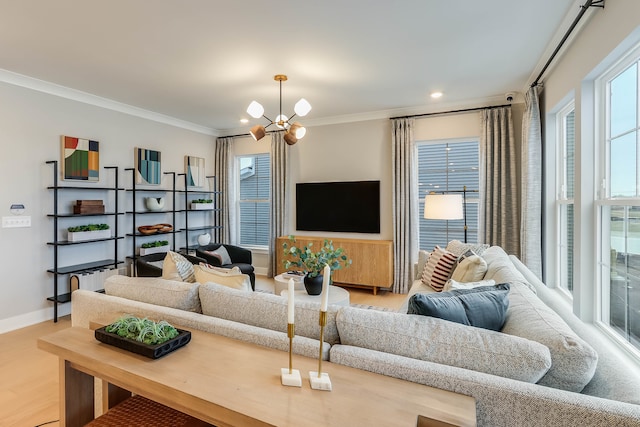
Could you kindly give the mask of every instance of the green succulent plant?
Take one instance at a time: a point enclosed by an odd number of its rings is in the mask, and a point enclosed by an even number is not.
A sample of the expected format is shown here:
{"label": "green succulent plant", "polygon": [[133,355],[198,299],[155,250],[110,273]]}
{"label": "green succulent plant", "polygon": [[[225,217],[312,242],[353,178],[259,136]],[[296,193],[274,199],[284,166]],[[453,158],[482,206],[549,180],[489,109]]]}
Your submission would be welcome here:
{"label": "green succulent plant", "polygon": [[161,344],[171,339],[176,337],[179,333],[175,327],[164,321],[155,322],[146,318],[139,318],[132,315],[125,315],[105,328],[106,332],[114,333],[122,337],[151,345]]}
{"label": "green succulent plant", "polygon": [[347,256],[342,248],[335,248],[331,240],[325,239],[322,246],[319,251],[313,252],[313,243],[309,243],[305,246],[301,247],[297,246],[295,236],[291,235],[289,237],[290,242],[283,243],[284,256],[288,258],[284,260],[284,268],[288,269],[292,267],[302,268],[307,274],[311,278],[321,275],[326,263],[330,266],[331,271],[349,267],[352,262]]}
{"label": "green succulent plant", "polygon": [[191,201],[193,202],[191,203],[213,203],[213,200],[211,199],[196,199]]}
{"label": "green succulent plant", "polygon": [[169,245],[169,242],[165,240],[159,240],[157,241],[150,242],[144,243],[140,246],[145,249],[149,248],[165,246]]}
{"label": "green succulent plant", "polygon": [[88,224],[86,225],[72,226],[67,229],[70,232],[84,232],[89,231],[106,230],[110,228],[108,224]]}

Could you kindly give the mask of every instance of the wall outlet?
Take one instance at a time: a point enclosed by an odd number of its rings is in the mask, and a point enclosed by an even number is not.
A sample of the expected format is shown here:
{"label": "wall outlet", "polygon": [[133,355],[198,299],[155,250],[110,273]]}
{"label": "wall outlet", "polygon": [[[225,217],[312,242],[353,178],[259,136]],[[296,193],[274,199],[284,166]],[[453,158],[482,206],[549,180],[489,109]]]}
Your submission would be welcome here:
{"label": "wall outlet", "polygon": [[2,217],[2,227],[5,228],[31,227],[31,216],[9,216],[7,217]]}

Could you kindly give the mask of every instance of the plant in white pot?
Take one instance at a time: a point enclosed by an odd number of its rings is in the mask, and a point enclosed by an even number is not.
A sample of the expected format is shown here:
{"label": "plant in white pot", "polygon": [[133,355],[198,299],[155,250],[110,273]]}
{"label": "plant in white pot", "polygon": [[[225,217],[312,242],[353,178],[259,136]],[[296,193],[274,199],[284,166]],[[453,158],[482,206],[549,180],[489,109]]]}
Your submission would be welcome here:
{"label": "plant in white pot", "polygon": [[332,241],[328,239],[324,239],[323,246],[316,252],[313,251],[313,243],[309,243],[305,246],[301,247],[297,246],[295,236],[291,235],[289,238],[290,242],[283,243],[284,254],[286,258],[284,261],[284,269],[295,267],[305,272],[304,282],[308,295],[317,295],[321,294],[323,277],[322,273],[325,265],[329,265],[331,272],[351,266],[352,261],[347,256],[342,248],[335,248]]}
{"label": "plant in white pot", "polygon": [[194,210],[211,210],[214,208],[212,199],[196,199],[191,201],[191,209]]}
{"label": "plant in white pot", "polygon": [[169,242],[165,240],[160,240],[156,241],[143,243],[140,248],[140,256],[149,255],[155,253],[168,252],[169,248]]}
{"label": "plant in white pot", "polygon": [[67,240],[71,242],[111,238],[111,232],[108,224],[89,224],[85,225],[73,226],[67,228],[68,234]]}

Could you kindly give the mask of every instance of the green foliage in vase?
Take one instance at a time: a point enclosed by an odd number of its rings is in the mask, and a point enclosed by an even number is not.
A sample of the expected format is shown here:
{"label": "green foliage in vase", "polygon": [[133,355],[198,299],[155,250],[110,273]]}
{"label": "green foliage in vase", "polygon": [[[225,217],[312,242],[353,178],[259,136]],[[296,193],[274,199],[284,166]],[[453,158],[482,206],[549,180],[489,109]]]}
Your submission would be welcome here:
{"label": "green foliage in vase", "polygon": [[331,240],[325,239],[322,246],[319,251],[313,252],[313,243],[309,243],[301,248],[297,246],[295,236],[291,235],[289,237],[290,242],[283,243],[284,256],[290,259],[284,259],[284,268],[288,269],[292,267],[302,268],[310,278],[320,275],[327,263],[332,271],[349,267],[352,262],[347,256],[342,248],[335,248]]}
{"label": "green foliage in vase", "polygon": [[165,240],[158,240],[160,241],[156,241],[144,243],[140,246],[143,248],[149,248],[165,246],[169,245],[169,242]]}
{"label": "green foliage in vase", "polygon": [[191,203],[213,203],[213,200],[211,199],[196,199],[191,201],[193,202]]}
{"label": "green foliage in vase", "polygon": [[74,226],[68,227],[68,231],[71,232],[82,232],[91,231],[106,230],[110,228],[108,224],[86,224],[88,225],[84,225]]}
{"label": "green foliage in vase", "polygon": [[153,345],[161,344],[175,337],[179,334],[176,328],[164,321],[155,322],[146,318],[140,318],[130,315],[125,315],[105,328],[106,332],[114,333],[122,337],[144,343],[144,344]]}

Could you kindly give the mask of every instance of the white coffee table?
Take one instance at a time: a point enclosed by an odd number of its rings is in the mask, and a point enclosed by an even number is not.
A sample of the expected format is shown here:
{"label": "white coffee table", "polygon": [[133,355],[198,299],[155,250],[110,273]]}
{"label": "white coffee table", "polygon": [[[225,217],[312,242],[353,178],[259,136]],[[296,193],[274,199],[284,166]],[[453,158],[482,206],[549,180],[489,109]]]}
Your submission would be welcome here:
{"label": "white coffee table", "polygon": [[[342,288],[331,285],[329,288],[329,299],[328,303],[335,305],[349,306],[350,302],[349,292]],[[295,290],[294,295],[295,301],[312,302],[320,304],[321,300],[321,295],[310,295],[304,290]],[[281,297],[288,297],[288,290],[285,289],[280,292]]]}
{"label": "white coffee table", "polygon": [[[288,284],[289,280],[288,278],[284,278],[282,274],[280,274],[274,277],[275,282],[274,285],[274,294],[279,296],[283,289],[284,290],[288,289]],[[295,290],[304,290],[303,275],[298,278],[294,278],[294,284]]]}

